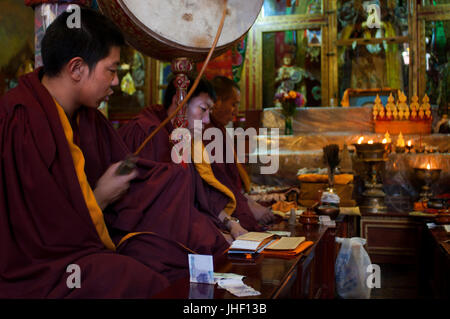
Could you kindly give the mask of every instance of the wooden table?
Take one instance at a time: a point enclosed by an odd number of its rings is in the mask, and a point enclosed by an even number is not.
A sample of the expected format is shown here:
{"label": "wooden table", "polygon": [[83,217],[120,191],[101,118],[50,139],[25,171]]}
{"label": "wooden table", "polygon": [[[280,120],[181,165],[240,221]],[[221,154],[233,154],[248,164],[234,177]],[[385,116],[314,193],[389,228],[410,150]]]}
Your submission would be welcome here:
{"label": "wooden table", "polygon": [[[315,244],[301,254],[290,259],[268,257],[261,254],[253,260],[232,259],[227,255],[216,258],[214,264],[214,271],[222,273],[233,273],[245,276],[244,283],[259,291],[261,295],[248,298],[255,299],[298,298],[323,298],[327,299],[334,298],[334,270],[336,251],[335,237],[344,218],[340,218],[337,229],[319,225],[306,225],[298,224],[293,226],[284,221],[272,226],[271,230],[291,231],[291,236],[305,236],[306,240],[313,241]],[[225,290],[212,285],[200,284],[191,284],[188,278],[183,278],[175,282],[171,286],[154,297],[158,299],[193,299],[197,297],[204,299],[233,299],[238,298]]]}
{"label": "wooden table", "polygon": [[424,234],[420,251],[419,289],[422,296],[437,298],[443,298],[448,299],[450,296],[450,244],[445,242],[450,239],[450,234],[446,232],[443,226],[439,225],[436,227],[430,228],[424,223],[423,230]]}

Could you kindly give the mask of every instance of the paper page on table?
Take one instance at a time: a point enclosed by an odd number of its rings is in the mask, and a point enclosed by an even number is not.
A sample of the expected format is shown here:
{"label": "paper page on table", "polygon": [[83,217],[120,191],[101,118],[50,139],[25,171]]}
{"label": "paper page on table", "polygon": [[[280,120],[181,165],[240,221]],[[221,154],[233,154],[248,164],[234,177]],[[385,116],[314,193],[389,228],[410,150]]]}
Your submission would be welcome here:
{"label": "paper page on table", "polygon": [[305,237],[282,237],[277,241],[273,243],[268,247],[265,249],[270,250],[293,250],[297,248],[304,240],[305,242]]}
{"label": "paper page on table", "polygon": [[249,232],[236,238],[236,240],[240,240],[251,241],[261,242],[270,237],[274,235],[273,234],[261,232]]}
{"label": "paper page on table", "polygon": [[257,249],[257,248],[260,244],[261,243],[256,241],[242,240],[236,239],[232,244],[230,248],[232,250],[246,250],[253,251]]}

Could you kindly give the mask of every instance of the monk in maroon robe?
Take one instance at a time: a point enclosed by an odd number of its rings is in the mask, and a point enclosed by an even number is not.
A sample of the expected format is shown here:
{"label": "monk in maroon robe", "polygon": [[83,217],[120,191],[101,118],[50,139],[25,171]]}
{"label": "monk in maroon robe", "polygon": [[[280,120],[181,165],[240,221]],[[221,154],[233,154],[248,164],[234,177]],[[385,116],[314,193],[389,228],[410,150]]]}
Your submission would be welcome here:
{"label": "monk in maroon robe", "polygon": [[113,24],[99,13],[81,8],[82,29],[68,29],[66,23],[69,13],[64,13],[49,27],[42,43],[44,68],[22,77],[17,87],[0,99],[0,149],[2,157],[0,164],[0,298],[146,298],[166,287],[169,280],[187,275],[188,253],[214,254],[223,252],[229,246],[210,220],[185,203],[192,201],[192,192],[181,185],[191,178],[189,173],[169,163],[165,164],[139,159],[136,171],[124,176],[116,175],[119,163],[129,152],[113,128],[96,107],[112,93],[111,86],[119,84],[116,72],[120,59],[120,48],[124,43],[123,37]]}
{"label": "monk in maroon robe", "polygon": [[[262,206],[242,194],[250,190],[250,180],[244,168],[238,161],[238,157],[235,153],[233,146],[228,143],[226,138],[223,138],[222,149],[223,157],[220,161],[216,160],[211,165],[213,172],[217,179],[231,190],[242,207],[251,213],[260,224],[268,224],[274,220],[274,216],[270,209]],[[225,127],[231,122],[236,115],[240,104],[240,90],[236,83],[232,80],[223,76],[217,76],[212,81],[217,97],[217,100],[211,112],[211,122],[208,128],[214,127],[220,129],[224,137],[227,133]],[[227,158],[235,159],[231,162],[227,161]],[[206,144],[211,141],[205,141]]]}
{"label": "monk in maroon robe", "polygon": [[[226,227],[230,232],[234,239],[248,230],[260,230],[259,225],[251,213],[247,210],[243,209],[241,201],[237,201],[232,193],[226,186],[222,185],[222,189],[231,194],[235,203],[235,207],[231,213],[233,218],[229,218],[224,212],[223,209],[226,203],[221,200],[223,196],[223,191],[213,188],[206,182],[201,174],[196,174],[194,169],[192,185],[195,185],[197,201],[197,205],[204,207],[203,212],[213,211],[212,215],[214,215],[222,221],[225,219]],[[170,81],[164,97],[164,106],[160,105],[153,105],[145,109],[134,119],[120,128],[119,133],[123,138],[128,147],[132,150],[136,150],[145,139],[160,123],[166,119],[169,113],[173,112],[176,108],[176,90],[173,81]],[[204,124],[209,123],[209,108],[212,106],[215,95],[210,83],[204,79],[202,79],[187,104],[187,117],[191,132],[193,131],[193,124],[196,119]],[[174,128],[170,121],[154,136],[141,152],[139,155],[145,158],[163,162],[172,162],[172,150],[174,143],[170,138]],[[191,170],[195,166],[198,172],[198,167],[191,163],[186,168]],[[190,86],[195,82],[191,79]],[[201,194],[206,194],[206,196],[201,196]]]}

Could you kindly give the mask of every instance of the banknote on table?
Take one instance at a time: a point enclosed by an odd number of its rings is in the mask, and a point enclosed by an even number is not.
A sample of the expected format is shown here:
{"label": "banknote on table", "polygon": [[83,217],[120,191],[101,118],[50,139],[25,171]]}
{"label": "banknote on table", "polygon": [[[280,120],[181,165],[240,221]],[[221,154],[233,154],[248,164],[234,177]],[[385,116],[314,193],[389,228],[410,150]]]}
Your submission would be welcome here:
{"label": "banknote on table", "polygon": [[215,271],[214,276],[214,282],[217,283],[222,279],[236,279],[243,280],[243,279],[245,276],[232,273],[216,273]]}
{"label": "banknote on table", "polygon": [[213,257],[210,255],[200,255],[188,254],[189,265],[190,277],[190,282],[212,284],[214,284],[213,267]]}
{"label": "banknote on table", "polygon": [[218,286],[224,289],[225,289],[232,294],[238,297],[242,297],[255,296],[262,294],[243,282],[242,279],[230,278],[223,278],[218,281]]}

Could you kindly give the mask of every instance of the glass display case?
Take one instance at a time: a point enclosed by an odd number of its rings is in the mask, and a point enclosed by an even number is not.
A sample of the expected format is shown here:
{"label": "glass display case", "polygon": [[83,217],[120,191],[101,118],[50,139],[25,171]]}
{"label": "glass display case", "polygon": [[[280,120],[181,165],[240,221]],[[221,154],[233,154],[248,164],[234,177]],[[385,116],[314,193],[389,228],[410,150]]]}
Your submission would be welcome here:
{"label": "glass display case", "polygon": [[[338,96],[341,101],[346,90],[371,90],[375,93],[366,100],[359,100],[358,105],[352,104],[352,106],[361,106],[365,103],[372,103],[376,95],[376,89],[383,89],[400,90],[409,96],[409,69],[410,65],[409,54],[410,50],[409,23],[410,16],[407,12],[411,12],[408,1],[398,0],[389,0],[373,2],[361,1],[339,0],[337,4],[337,30],[338,60]],[[375,3],[379,9],[371,11],[369,3]],[[378,26],[371,25],[373,21],[378,22]]]}
{"label": "glass display case", "polygon": [[283,92],[295,91],[301,93],[307,106],[320,106],[322,102],[321,97],[321,29],[300,29],[298,30],[292,30],[273,32],[267,32],[263,33],[263,39],[262,48],[264,52],[263,59],[263,68],[262,72],[263,80],[263,107],[270,107],[274,106],[274,99],[275,95]]}
{"label": "glass display case", "polygon": [[[444,85],[448,76],[449,29],[448,24],[450,17],[450,0],[369,0],[295,1],[270,0],[265,2],[259,17],[250,31],[247,52],[245,93],[245,109],[261,109],[274,106],[273,97],[279,85],[277,78],[279,69],[283,70],[283,57],[287,52],[291,57],[293,66],[299,71],[293,73],[304,82],[293,86],[297,90],[306,90],[308,96],[306,106],[340,106],[345,93],[361,91],[365,98],[353,100],[350,106],[359,106],[371,104],[375,98],[377,90],[381,92],[390,92],[403,91],[409,99],[414,95],[422,97],[426,92],[430,96],[431,104],[441,104],[448,99]],[[308,38],[308,33],[319,36],[316,46],[312,46]],[[315,83],[304,83],[311,80],[306,75],[314,76]],[[320,103],[315,102],[313,96],[320,94]],[[380,23],[373,27],[373,21]]]}

